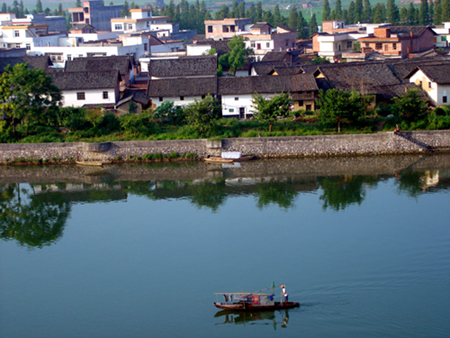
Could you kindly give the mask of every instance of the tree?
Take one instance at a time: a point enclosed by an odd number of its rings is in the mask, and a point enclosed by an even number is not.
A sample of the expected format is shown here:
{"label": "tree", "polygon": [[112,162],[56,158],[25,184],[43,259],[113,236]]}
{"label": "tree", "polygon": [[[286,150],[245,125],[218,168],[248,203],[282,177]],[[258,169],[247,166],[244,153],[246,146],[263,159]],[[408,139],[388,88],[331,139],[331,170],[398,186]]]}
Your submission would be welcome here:
{"label": "tree", "polygon": [[278,204],[279,208],[283,208],[286,210],[294,206],[294,202],[297,192],[291,180],[287,182],[283,182],[273,181],[265,183],[261,183],[257,184],[256,189],[255,195],[258,199],[257,206],[260,210],[266,207],[270,204]]}
{"label": "tree", "polygon": [[293,5],[290,10],[289,14],[288,27],[293,30],[294,30],[297,28],[298,24],[298,16],[296,7]]}
{"label": "tree", "polygon": [[384,4],[382,3],[377,3],[374,8],[373,11],[373,22],[376,23],[382,23],[386,21],[386,8]]}
{"label": "tree", "polygon": [[444,22],[448,22],[450,19],[450,4],[449,0],[441,0],[441,21]]}
{"label": "tree", "polygon": [[245,17],[249,18],[253,21],[251,22],[256,22],[256,8],[254,2],[251,2],[250,7],[247,9]]}
{"label": "tree", "polygon": [[246,57],[252,53],[252,49],[245,48],[244,37],[240,36],[234,36],[232,40],[228,42],[228,46],[232,50],[219,58],[219,63],[221,63],[224,68],[229,68],[229,73],[235,75],[237,69],[241,69],[245,64]]}
{"label": "tree", "polygon": [[311,17],[309,24],[309,35],[311,36],[317,33],[318,30],[317,25],[316,17],[315,12]]}
{"label": "tree", "polygon": [[282,16],[280,12],[280,10],[278,4],[276,4],[274,8],[273,15],[274,26],[281,25],[282,23]]}
{"label": "tree", "polygon": [[256,6],[255,17],[255,21],[253,22],[260,22],[262,21],[263,13],[262,5],[261,1],[259,1]]}
{"label": "tree", "polygon": [[442,23],[442,13],[441,0],[436,0],[434,6],[434,10],[433,23],[436,25],[441,25]]}
{"label": "tree", "polygon": [[323,90],[319,90],[319,95],[318,104],[320,108],[319,118],[322,123],[338,123],[338,132],[341,132],[341,123],[352,123],[356,122],[358,118],[364,115],[368,103],[366,99],[354,90],[350,92],[341,90],[332,89],[325,92]]}
{"label": "tree", "polygon": [[302,39],[304,39],[308,37],[308,34],[305,28],[308,26],[308,25],[305,19],[304,18],[301,10],[299,10],[298,15],[298,23],[297,32],[298,30],[297,38]]}
{"label": "tree", "polygon": [[419,24],[422,25],[428,25],[429,21],[429,16],[428,1],[426,0],[421,0],[420,13],[420,20]]}
{"label": "tree", "polygon": [[420,120],[424,118],[428,113],[428,107],[426,102],[422,100],[417,89],[415,88],[408,91],[405,95],[398,97],[394,98],[395,107],[399,116],[404,119],[410,122]]}
{"label": "tree", "polygon": [[322,19],[323,21],[327,21],[331,19],[331,10],[330,5],[328,0],[324,0],[322,14]]}
{"label": "tree", "polygon": [[[76,0],[75,8],[76,7],[82,7],[82,5],[81,0]],[[112,1],[111,4],[113,4]],[[41,0],[37,0],[39,1]]]}
{"label": "tree", "polygon": [[185,117],[184,110],[178,106],[174,106],[174,101],[164,101],[160,106],[155,109],[153,117],[154,119],[159,120],[163,123],[166,123],[172,125],[181,125],[185,123]]}
{"label": "tree", "polygon": [[275,123],[278,117],[287,117],[291,112],[290,108],[292,100],[289,93],[274,94],[273,98],[269,99],[255,92],[252,96],[252,101],[255,109],[254,114],[254,118],[257,120],[266,122],[269,126],[269,132],[273,131],[272,130],[273,123]]}
{"label": "tree", "polygon": [[363,21],[363,5],[362,0],[356,0],[355,3],[355,15],[354,22],[357,23]]}
{"label": "tree", "polygon": [[120,13],[121,17],[125,17],[130,15],[129,6],[128,2],[129,1],[125,0],[124,4],[124,8],[122,9]]}
{"label": "tree", "polygon": [[354,1],[351,1],[348,10],[348,17],[347,17],[349,25],[350,24],[354,24],[355,22],[355,5]]}
{"label": "tree", "polygon": [[56,124],[56,111],[59,107],[61,103],[61,95],[58,87],[52,84],[52,80],[51,76],[47,75],[43,69],[29,69],[27,63],[23,64],[17,64],[13,67],[7,65],[4,72],[0,78],[0,112],[6,114],[8,121],[15,132],[15,121],[25,124],[28,134],[28,127],[32,121],[41,122],[48,124]]}
{"label": "tree", "polygon": [[221,9],[220,10],[216,12],[215,19],[221,19],[228,18],[229,16],[229,9],[227,5],[223,5]]}
{"label": "tree", "polygon": [[410,3],[410,4],[407,11],[407,22],[405,22],[409,25],[415,25],[415,11],[416,11],[414,7],[413,3]]}
{"label": "tree", "polygon": [[393,25],[397,25],[400,19],[399,10],[396,4],[395,5],[395,0],[387,0],[386,10],[388,21]]}
{"label": "tree", "polygon": [[3,14],[4,13],[7,13],[7,7],[6,3],[3,3],[2,6],[1,10]]}
{"label": "tree", "polygon": [[221,108],[220,103],[209,94],[203,99],[199,100],[196,99],[194,103],[189,104],[184,111],[186,115],[186,119],[189,124],[193,126],[202,134],[207,132],[211,130],[214,125],[216,120],[221,117]]}
{"label": "tree", "polygon": [[343,19],[343,15],[342,10],[341,0],[336,0],[335,11],[335,19],[339,20]]}
{"label": "tree", "polygon": [[364,0],[363,20],[366,23],[370,23],[373,21],[372,14],[372,10],[371,5],[369,0]]}

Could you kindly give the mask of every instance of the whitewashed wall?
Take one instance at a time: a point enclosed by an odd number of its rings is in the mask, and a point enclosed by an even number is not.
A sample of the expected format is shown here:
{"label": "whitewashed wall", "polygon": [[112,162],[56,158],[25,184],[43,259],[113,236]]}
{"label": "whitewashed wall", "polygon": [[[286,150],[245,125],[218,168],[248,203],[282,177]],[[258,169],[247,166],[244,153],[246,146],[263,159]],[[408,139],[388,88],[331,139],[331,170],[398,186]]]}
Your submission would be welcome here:
{"label": "whitewashed wall", "polygon": [[[62,91],[63,99],[63,107],[81,107],[86,104],[115,104],[117,99],[116,96],[115,89],[112,88],[108,89],[83,90],[70,90]],[[85,92],[85,100],[77,100],[77,92]],[[103,99],[103,91],[108,91],[108,99]]]}

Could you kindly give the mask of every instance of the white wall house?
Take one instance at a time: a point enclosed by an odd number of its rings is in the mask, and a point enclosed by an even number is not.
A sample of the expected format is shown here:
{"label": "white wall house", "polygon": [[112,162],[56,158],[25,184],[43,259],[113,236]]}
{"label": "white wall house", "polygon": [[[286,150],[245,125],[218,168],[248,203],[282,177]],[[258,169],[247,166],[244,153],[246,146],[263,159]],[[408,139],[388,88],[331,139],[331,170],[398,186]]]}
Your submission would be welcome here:
{"label": "white wall house", "polygon": [[[130,9],[131,17],[127,17],[115,18],[111,19],[111,31],[116,32],[122,32],[127,33],[145,31],[154,30],[156,29],[152,29],[152,25],[159,25],[166,24],[169,17],[165,16],[152,16],[152,9]],[[171,23],[166,25],[172,25]]]}
{"label": "white wall house", "polygon": [[49,46],[59,46],[59,39],[65,38],[66,34],[48,34],[48,25],[42,24],[44,25],[34,25],[12,26],[4,26],[0,27],[0,48],[25,48],[29,51],[33,51],[36,47]]}
{"label": "white wall house", "polygon": [[435,46],[439,48],[445,48],[449,46],[450,40],[450,22],[443,22],[444,26],[431,28],[437,34],[435,37]]}
{"label": "white wall house", "polygon": [[[239,119],[246,119],[251,117],[254,113],[254,107],[252,98],[252,94],[241,94],[237,93],[233,95],[221,95],[222,101],[222,113],[223,117],[235,117]],[[273,97],[273,93],[272,95],[268,95],[265,97],[269,98]]]}
{"label": "white wall house", "polygon": [[407,77],[409,77],[409,81],[421,87],[427,94],[433,105],[438,106],[443,104],[448,105],[450,102],[450,67],[441,65],[424,65],[418,67],[410,73]]}
{"label": "white wall house", "polygon": [[111,71],[88,72],[58,72],[53,74],[53,83],[61,90],[63,98],[63,107],[82,107],[86,105],[93,106],[97,105],[104,106],[113,106],[118,102],[119,96],[119,89],[120,75],[117,70],[109,70]]}
{"label": "white wall house", "polygon": [[318,52],[318,56],[325,57],[332,59],[340,56],[344,53],[353,51],[353,49],[359,38],[367,37],[369,34],[361,33],[347,33],[342,33],[328,34],[320,35],[322,34],[317,34],[313,36],[313,51]]}

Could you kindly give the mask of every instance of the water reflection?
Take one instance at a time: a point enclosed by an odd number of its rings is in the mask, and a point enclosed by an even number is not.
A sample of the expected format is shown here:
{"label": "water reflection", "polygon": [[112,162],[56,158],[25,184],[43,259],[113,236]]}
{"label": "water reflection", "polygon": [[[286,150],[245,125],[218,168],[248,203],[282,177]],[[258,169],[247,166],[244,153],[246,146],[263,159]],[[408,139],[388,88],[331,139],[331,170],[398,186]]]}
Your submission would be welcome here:
{"label": "water reflection", "polygon": [[34,248],[41,248],[56,242],[62,237],[64,228],[71,211],[71,204],[117,201],[126,200],[129,195],[142,196],[154,201],[170,199],[185,199],[198,208],[206,208],[216,213],[228,199],[238,196],[253,196],[257,207],[261,209],[274,205],[286,210],[294,207],[299,194],[318,193],[323,209],[341,211],[353,205],[362,205],[370,189],[376,189],[379,183],[394,179],[399,194],[404,194],[415,199],[421,194],[450,188],[450,170],[428,170],[416,171],[409,168],[399,171],[394,175],[370,175],[308,176],[277,174],[247,177],[243,174],[236,176],[221,172],[214,172],[214,178],[201,176],[196,179],[120,181],[120,175],[100,175],[102,179],[94,182],[89,175],[89,183],[41,183],[25,184],[13,183],[0,185],[0,237],[4,240],[16,240],[18,244]]}
{"label": "water reflection", "polygon": [[[284,328],[288,327],[289,317],[289,310],[277,311],[278,312],[272,311],[240,312],[235,312],[223,310],[218,312],[213,316],[216,318],[222,318],[223,322],[216,323],[215,325],[231,324],[238,325],[262,325],[273,326],[273,329],[276,330],[278,326]],[[280,316],[277,320],[277,315],[278,313]]]}

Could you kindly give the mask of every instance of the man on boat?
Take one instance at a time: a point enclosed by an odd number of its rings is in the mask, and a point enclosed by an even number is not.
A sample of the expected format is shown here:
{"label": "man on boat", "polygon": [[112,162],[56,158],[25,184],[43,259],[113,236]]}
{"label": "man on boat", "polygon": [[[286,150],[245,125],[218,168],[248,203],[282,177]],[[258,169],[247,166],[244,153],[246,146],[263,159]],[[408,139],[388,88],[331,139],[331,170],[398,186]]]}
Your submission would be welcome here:
{"label": "man on boat", "polygon": [[288,293],[286,291],[286,287],[285,285],[281,285],[282,293],[283,298],[284,296],[284,302],[288,302]]}

